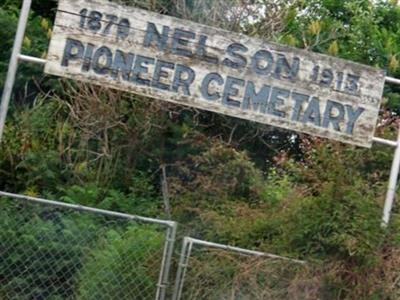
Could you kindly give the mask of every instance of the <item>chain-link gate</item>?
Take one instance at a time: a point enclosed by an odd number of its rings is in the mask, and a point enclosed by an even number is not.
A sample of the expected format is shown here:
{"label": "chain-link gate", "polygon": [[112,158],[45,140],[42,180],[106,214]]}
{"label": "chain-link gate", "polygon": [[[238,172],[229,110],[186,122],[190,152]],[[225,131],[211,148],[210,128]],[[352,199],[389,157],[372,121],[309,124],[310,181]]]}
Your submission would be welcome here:
{"label": "chain-link gate", "polygon": [[185,237],[183,244],[175,285],[173,299],[178,300],[194,299],[199,300],[254,300],[277,299],[295,299],[291,295],[299,295],[299,291],[293,285],[302,275],[307,266],[303,261],[291,259],[270,254],[213,243]]}
{"label": "chain-link gate", "polygon": [[137,300],[158,299],[165,299],[171,261],[176,231],[176,223],[68,204],[30,197],[0,192],[0,299],[97,299],[133,299]]}

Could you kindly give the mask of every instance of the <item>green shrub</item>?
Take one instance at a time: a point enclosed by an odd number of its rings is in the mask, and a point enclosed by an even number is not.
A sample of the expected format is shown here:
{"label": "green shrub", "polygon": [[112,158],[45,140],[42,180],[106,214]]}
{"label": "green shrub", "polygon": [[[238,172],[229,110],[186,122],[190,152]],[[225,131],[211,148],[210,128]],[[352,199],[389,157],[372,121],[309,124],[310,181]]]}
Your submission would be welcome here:
{"label": "green shrub", "polygon": [[87,300],[116,299],[125,299],[128,297],[137,300],[154,299],[159,271],[163,246],[163,234],[156,231],[151,227],[144,228],[136,226],[132,226],[124,230],[111,230],[106,234],[105,238],[100,240],[93,250],[88,253],[85,258],[85,262],[80,273],[77,289],[78,298]]}
{"label": "green shrub", "polygon": [[82,214],[72,214],[52,208],[46,208],[26,203],[16,203],[9,199],[0,199],[0,294],[6,294],[8,299],[62,299],[67,298],[74,294],[75,278],[76,272],[81,268],[81,258],[92,246],[95,241],[95,236],[98,226],[93,219]]}

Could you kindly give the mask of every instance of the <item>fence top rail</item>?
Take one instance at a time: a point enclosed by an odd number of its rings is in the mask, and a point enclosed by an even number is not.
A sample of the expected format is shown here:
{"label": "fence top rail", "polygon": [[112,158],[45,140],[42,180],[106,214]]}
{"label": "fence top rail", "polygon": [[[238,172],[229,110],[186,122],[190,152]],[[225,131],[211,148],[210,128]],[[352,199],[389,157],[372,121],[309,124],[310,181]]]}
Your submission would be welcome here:
{"label": "fence top rail", "polygon": [[274,259],[278,259],[290,261],[296,263],[302,264],[306,264],[306,262],[304,261],[290,258],[272,254],[251,250],[241,248],[232,246],[215,243],[201,240],[189,237],[185,237],[185,241],[190,244],[195,244],[213,248],[231,251],[236,252],[242,254],[256,256],[273,258]]}
{"label": "fence top rail", "polygon": [[55,201],[39,198],[23,195],[0,191],[0,196],[21,200],[28,201],[36,203],[48,205],[61,208],[77,210],[78,211],[87,212],[121,218],[148,223],[163,225],[172,228],[176,228],[177,222],[144,217],[117,212],[100,209],[79,205]]}

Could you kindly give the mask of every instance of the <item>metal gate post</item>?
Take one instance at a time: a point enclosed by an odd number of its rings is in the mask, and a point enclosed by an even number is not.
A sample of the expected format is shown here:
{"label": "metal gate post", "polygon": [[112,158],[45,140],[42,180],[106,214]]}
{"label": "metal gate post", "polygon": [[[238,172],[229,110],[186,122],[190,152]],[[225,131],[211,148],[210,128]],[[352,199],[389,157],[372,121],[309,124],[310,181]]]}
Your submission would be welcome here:
{"label": "metal gate post", "polygon": [[177,273],[176,278],[173,295],[172,299],[175,300],[180,300],[183,288],[186,273],[189,259],[190,257],[193,245],[192,239],[189,237],[184,237],[183,244],[180,257]]}
{"label": "metal gate post", "polygon": [[[385,229],[388,225],[390,220],[391,214],[391,210],[392,210],[395,198],[398,181],[398,179],[400,168],[400,122],[397,123],[398,128],[398,132],[397,141],[393,141],[375,137],[374,136],[373,141],[382,144],[396,147],[391,168],[390,177],[384,205],[382,220],[381,225]],[[385,80],[388,83],[394,84],[400,86],[400,79],[391,77],[386,77]]]}
{"label": "metal gate post", "polygon": [[18,66],[19,57],[21,50],[24,37],[32,0],[24,0],[22,6],[13,48],[6,80],[1,100],[0,113],[0,142],[1,142],[3,135],[7,114],[10,100],[15,81],[16,74]]}
{"label": "metal gate post", "polygon": [[398,131],[397,144],[392,164],[390,176],[389,183],[384,206],[382,221],[382,227],[387,227],[389,223],[392,209],[396,192],[398,178],[400,167],[400,124],[398,124]]}
{"label": "metal gate post", "polygon": [[165,300],[166,296],[167,290],[170,284],[169,277],[172,258],[175,243],[177,228],[177,223],[171,221],[169,226],[167,229],[166,238],[163,255],[159,279],[157,286],[156,300]]}

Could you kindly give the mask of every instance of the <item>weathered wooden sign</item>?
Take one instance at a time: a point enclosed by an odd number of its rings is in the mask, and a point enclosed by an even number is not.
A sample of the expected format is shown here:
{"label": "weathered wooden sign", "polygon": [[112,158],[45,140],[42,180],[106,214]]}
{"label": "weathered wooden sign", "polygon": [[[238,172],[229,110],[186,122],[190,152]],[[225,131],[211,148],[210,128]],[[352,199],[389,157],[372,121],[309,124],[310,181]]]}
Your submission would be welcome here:
{"label": "weathered wooden sign", "polygon": [[102,0],[60,0],[45,71],[50,74],[57,75],[132,92],[138,94],[219,113],[367,147],[371,146],[382,95],[385,75],[383,71],[351,62],[276,44],[179,19],[134,8],[122,6]]}

